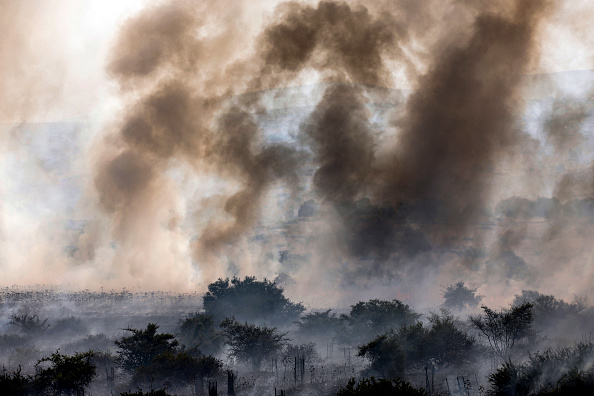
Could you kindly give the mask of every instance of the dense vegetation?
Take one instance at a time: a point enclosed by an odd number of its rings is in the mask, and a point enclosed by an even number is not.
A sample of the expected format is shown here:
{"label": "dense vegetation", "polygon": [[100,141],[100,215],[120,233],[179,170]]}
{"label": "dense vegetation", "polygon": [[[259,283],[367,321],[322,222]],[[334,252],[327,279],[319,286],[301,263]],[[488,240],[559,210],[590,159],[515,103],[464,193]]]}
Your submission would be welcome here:
{"label": "dense vegetation", "polygon": [[591,395],[594,387],[594,343],[588,338],[594,324],[594,310],[582,296],[569,303],[528,289],[517,295],[509,307],[497,309],[478,305],[483,298],[462,282],[445,287],[443,305],[434,312],[419,313],[403,301],[374,299],[359,302],[342,312],[329,309],[305,312],[303,305],[290,301],[275,282],[248,277],[243,279],[222,279],[212,284],[203,296],[203,310],[187,296],[122,293],[73,293],[71,300],[64,292],[58,297],[49,291],[19,292],[5,290],[0,293],[4,331],[0,336],[0,357],[4,365],[0,380],[1,395],[79,395],[86,391],[96,395],[126,394],[131,395],[273,394],[276,390],[284,394],[349,395],[475,395]]}

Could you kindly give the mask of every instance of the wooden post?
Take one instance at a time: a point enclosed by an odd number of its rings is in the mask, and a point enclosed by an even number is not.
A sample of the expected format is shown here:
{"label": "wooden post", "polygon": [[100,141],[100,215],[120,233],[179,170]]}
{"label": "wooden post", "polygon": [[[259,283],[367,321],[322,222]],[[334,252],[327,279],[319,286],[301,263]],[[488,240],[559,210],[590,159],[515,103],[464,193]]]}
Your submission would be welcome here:
{"label": "wooden post", "polygon": [[208,396],[218,396],[217,386],[217,382],[215,381],[209,381],[208,388]]}
{"label": "wooden post", "polygon": [[235,374],[230,370],[228,370],[227,373],[228,380],[227,384],[228,392],[228,396],[235,396],[236,394],[234,388],[234,384]]}

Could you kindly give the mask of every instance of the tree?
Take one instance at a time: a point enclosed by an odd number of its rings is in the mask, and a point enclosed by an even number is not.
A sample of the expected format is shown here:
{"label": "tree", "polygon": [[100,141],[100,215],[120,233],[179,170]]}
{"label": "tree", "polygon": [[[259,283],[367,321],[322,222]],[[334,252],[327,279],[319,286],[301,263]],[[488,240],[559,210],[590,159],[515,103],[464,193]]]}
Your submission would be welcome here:
{"label": "tree", "polygon": [[570,338],[576,338],[585,333],[589,333],[591,329],[591,324],[594,317],[594,312],[588,309],[584,299],[578,299],[571,303],[568,303],[551,295],[545,295],[536,291],[528,290],[523,290],[521,295],[516,295],[511,306],[518,306],[523,303],[528,302],[534,305],[533,311],[534,317],[534,328],[538,331],[547,331],[552,338],[560,336]]}
{"label": "tree", "polygon": [[521,305],[507,309],[503,309],[498,312],[492,310],[485,306],[481,306],[484,311],[484,315],[471,316],[470,321],[487,339],[489,344],[496,355],[504,361],[510,360],[514,348],[519,342],[531,340],[535,335],[532,325],[534,318],[532,310],[534,304],[528,303],[523,303]]}
{"label": "tree", "polygon": [[311,312],[305,315],[297,322],[298,330],[298,334],[305,338],[318,337],[327,337],[331,339],[334,338],[341,328],[341,321],[335,313],[331,313],[331,309],[319,312]]}
{"label": "tree", "polygon": [[251,362],[253,371],[259,371],[262,361],[270,357],[279,351],[287,340],[286,333],[279,333],[276,328],[272,328],[264,326],[258,326],[254,324],[241,323],[233,319],[225,318],[221,324],[225,336],[226,342],[230,347],[229,356],[243,362]]}
{"label": "tree", "polygon": [[369,378],[363,378],[357,384],[354,379],[350,380],[345,388],[341,388],[337,395],[338,396],[391,396],[395,395],[404,396],[427,396],[428,394],[424,390],[415,388],[409,383],[401,379],[381,379],[377,380],[373,377]]}
{"label": "tree", "polygon": [[132,335],[123,337],[119,340],[114,341],[116,345],[119,349],[118,353],[121,366],[128,372],[133,372],[141,366],[148,366],[151,362],[153,358],[165,352],[169,352],[173,353],[178,343],[173,335],[166,333],[157,334],[158,325],[149,322],[145,330],[139,330],[131,328],[127,328],[123,330],[133,333]]}
{"label": "tree", "polygon": [[438,364],[449,365],[460,364],[469,361],[475,346],[475,340],[457,327],[454,321],[454,317],[444,310],[441,315],[433,314],[428,318],[432,326],[426,334],[424,344],[432,359]]}
{"label": "tree", "polygon": [[491,385],[491,389],[490,394],[497,396],[524,396],[528,395],[529,387],[521,374],[522,366],[514,364],[510,361],[507,361],[493,373],[489,375],[488,379]]}
{"label": "tree", "polygon": [[280,324],[295,321],[306,308],[301,304],[292,302],[284,296],[283,290],[274,283],[267,280],[257,281],[255,277],[247,277],[243,280],[234,277],[233,279],[221,279],[208,285],[208,291],[203,297],[204,308],[207,315],[213,316],[217,321],[225,317],[234,317],[241,321],[249,321],[253,322],[260,321]]}
{"label": "tree", "polygon": [[290,344],[286,344],[282,352],[283,356],[287,358],[302,357],[308,362],[320,362],[320,357],[313,342],[308,343],[303,343],[299,345]]}
{"label": "tree", "polygon": [[34,314],[29,314],[28,312],[24,312],[20,314],[13,314],[10,319],[9,324],[17,327],[27,336],[36,336],[42,333],[47,330],[51,325],[47,324],[48,318],[41,320],[38,315]]}
{"label": "tree", "polygon": [[223,338],[221,333],[217,331],[215,322],[213,317],[205,314],[197,313],[190,315],[180,322],[180,341],[188,347],[191,348],[198,348],[203,354],[210,355],[215,354],[219,352],[223,343]]}
{"label": "tree", "polygon": [[476,295],[477,288],[473,289],[466,287],[463,282],[459,282],[454,285],[450,285],[446,286],[443,296],[445,300],[444,305],[447,309],[455,309],[460,311],[466,308],[475,308],[481,301],[484,296]]}
{"label": "tree", "polygon": [[[72,356],[62,355],[57,351],[50,356],[40,359],[36,365],[38,372],[35,378],[35,387],[44,394],[53,395],[76,395],[82,393],[92,380],[96,373],[96,367],[90,362],[95,353],[91,351],[83,353],[76,353]],[[46,363],[50,363],[49,367],[44,367]]]}
{"label": "tree", "polygon": [[376,336],[401,327],[414,324],[421,315],[414,313],[409,306],[397,300],[389,301],[375,299],[367,302],[360,302],[352,306],[349,315],[342,315],[341,318],[345,326],[341,331],[340,337],[341,341],[348,344],[365,342]]}
{"label": "tree", "polygon": [[369,373],[376,373],[385,378],[400,377],[404,376],[404,371],[406,367],[406,356],[401,347],[397,337],[393,331],[379,336],[365,345],[359,347],[358,356],[363,356],[369,358],[371,362]]}
{"label": "tree", "polygon": [[398,377],[403,376],[405,370],[420,370],[430,362],[443,366],[467,363],[474,349],[474,340],[456,327],[452,316],[445,312],[441,315],[432,314],[429,320],[431,324],[431,328],[425,328],[421,322],[408,326],[403,326],[397,330],[393,330],[377,337],[373,340],[359,348],[359,356],[365,356],[371,360],[370,373],[376,373],[386,378]]}

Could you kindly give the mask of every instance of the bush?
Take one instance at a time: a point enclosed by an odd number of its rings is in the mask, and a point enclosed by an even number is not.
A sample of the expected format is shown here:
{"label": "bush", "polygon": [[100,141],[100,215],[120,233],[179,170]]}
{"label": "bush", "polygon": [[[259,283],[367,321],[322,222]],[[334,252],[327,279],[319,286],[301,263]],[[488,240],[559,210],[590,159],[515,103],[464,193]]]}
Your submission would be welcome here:
{"label": "bush", "polygon": [[400,379],[382,379],[376,380],[374,377],[361,379],[357,384],[354,379],[350,380],[345,388],[341,388],[337,395],[338,396],[425,396],[429,395],[423,390],[414,388],[412,385],[405,381]]}
{"label": "bush", "polygon": [[269,280],[257,281],[255,277],[247,277],[243,280],[238,278],[219,280],[208,285],[208,292],[203,296],[204,307],[207,315],[213,316],[217,320],[221,320],[226,317],[235,317],[238,321],[263,322],[274,324],[293,323],[306,308],[301,304],[292,302],[284,296],[282,289]]}
{"label": "bush", "polygon": [[213,355],[217,353],[221,350],[223,342],[222,334],[218,332],[213,317],[205,314],[195,313],[185,318],[180,324],[180,341],[188,347],[192,349],[198,349],[203,353],[207,355]]}
{"label": "bush", "polygon": [[253,371],[259,371],[262,361],[277,353],[288,339],[286,337],[286,333],[279,333],[276,328],[272,328],[264,326],[257,326],[253,324],[241,323],[233,319],[226,318],[221,324],[225,334],[226,342],[230,348],[229,355],[243,362],[251,361]]}
{"label": "bush", "polygon": [[411,310],[409,306],[397,300],[389,301],[375,299],[367,302],[360,302],[352,306],[349,315],[341,315],[344,326],[341,330],[340,340],[346,344],[360,344],[366,342],[379,334],[383,334],[390,330],[414,324],[421,315],[417,314]]}
{"label": "bush", "polygon": [[572,347],[550,350],[532,355],[525,364],[515,364],[509,361],[504,364],[494,373],[489,376],[492,395],[510,396],[534,394],[539,395],[568,395],[593,394],[594,384],[594,370],[591,366],[591,362],[594,357],[594,343],[589,343],[580,342]]}
{"label": "bush", "polygon": [[158,325],[149,322],[145,330],[139,330],[131,328],[124,329],[133,335],[123,337],[119,340],[114,342],[119,349],[118,353],[121,366],[127,371],[132,373],[140,367],[149,365],[154,357],[166,352],[174,352],[175,348],[178,344],[173,335],[166,333],[157,334]]}
{"label": "bush", "polygon": [[[91,351],[84,353],[77,353],[72,356],[63,355],[57,352],[48,357],[41,359],[36,366],[38,372],[35,378],[35,386],[39,391],[55,395],[73,395],[82,393],[85,387],[89,385],[96,373],[96,369],[90,360],[95,354]],[[49,363],[49,367],[43,367],[45,363]]]}

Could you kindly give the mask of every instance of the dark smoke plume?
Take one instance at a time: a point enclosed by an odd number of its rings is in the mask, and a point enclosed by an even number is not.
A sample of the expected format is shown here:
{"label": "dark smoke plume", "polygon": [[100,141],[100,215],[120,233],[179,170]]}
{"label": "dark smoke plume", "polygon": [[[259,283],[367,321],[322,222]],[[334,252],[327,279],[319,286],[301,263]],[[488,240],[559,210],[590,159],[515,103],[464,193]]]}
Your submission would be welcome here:
{"label": "dark smoke plume", "polygon": [[520,104],[517,89],[520,80],[535,52],[533,45],[536,26],[547,9],[547,2],[533,1],[516,2],[516,8],[511,16],[479,15],[475,22],[472,35],[467,44],[444,51],[435,61],[429,72],[419,80],[418,87],[409,99],[404,116],[398,123],[400,129],[392,160],[382,176],[382,197],[393,201],[404,200],[416,201],[439,200],[444,205],[443,211],[448,223],[464,225],[470,223],[480,213],[489,189],[491,176],[496,162],[519,138],[519,131],[514,122]]}
{"label": "dark smoke plume", "polygon": [[304,125],[304,131],[305,137],[315,154],[315,160],[318,167],[312,179],[317,192],[324,199],[334,203],[347,202],[352,202],[365,193],[373,178],[374,155],[373,136],[370,129],[368,112],[365,108],[362,89],[348,85],[337,85],[327,89],[322,100],[311,116],[310,122]]}
{"label": "dark smoke plume", "polygon": [[[440,50],[418,83],[397,123],[393,146],[379,155],[366,106],[369,85],[390,86],[392,75],[387,61],[398,61],[410,70],[414,69],[406,48],[425,24],[409,26],[407,18],[415,6],[405,1],[373,13],[363,6],[325,0],[315,6],[289,2],[278,7],[274,20],[260,34],[251,53],[240,60],[224,61],[225,57],[241,47],[241,33],[232,30],[205,35],[197,32],[208,27],[199,6],[189,2],[176,2],[151,8],[129,21],[120,33],[108,68],[128,100],[126,111],[114,134],[104,143],[109,153],[103,156],[94,182],[103,207],[116,219],[116,235],[136,224],[138,216],[151,216],[141,209],[165,191],[160,187],[173,163],[182,164],[195,173],[212,175],[236,182],[237,190],[225,193],[222,209],[232,221],[211,220],[195,241],[195,259],[201,262],[246,232],[260,218],[263,199],[272,186],[282,182],[293,194],[303,186],[301,176],[305,169],[314,168],[313,193],[329,205],[354,205],[368,196],[373,216],[358,209],[343,218],[343,241],[356,256],[387,260],[395,254],[411,257],[430,249],[431,224],[439,220],[462,231],[481,215],[496,163],[521,137],[515,121],[520,106],[517,87],[536,51],[533,45],[536,28],[547,7],[548,2],[522,0],[510,14],[478,14],[470,38]],[[298,80],[301,72],[315,69],[323,80],[331,83],[313,112],[300,127],[299,146],[266,142],[253,114],[265,107],[257,94],[236,97],[241,92],[286,86]]]}
{"label": "dark smoke plume", "polygon": [[212,80],[220,76],[201,78],[195,70],[216,55],[207,51],[217,38],[206,41],[197,37],[196,32],[203,22],[192,4],[175,2],[150,9],[130,21],[122,31],[108,68],[127,94],[134,95],[116,135],[125,148],[121,153],[101,164],[95,184],[104,208],[111,211],[122,227],[133,222],[137,213],[129,210],[130,205],[143,208],[145,200],[158,191],[147,192],[147,188],[164,175],[172,160],[181,160],[198,173],[213,173],[238,181],[240,190],[226,199],[224,210],[235,219],[232,224],[210,223],[196,247],[199,260],[204,258],[204,250],[217,250],[223,242],[232,241],[259,217],[260,203],[263,195],[274,181],[283,180],[292,188],[296,187],[298,178],[296,172],[300,155],[295,149],[281,145],[267,144],[261,140],[261,132],[247,109],[240,103],[228,107],[220,94],[236,93],[237,88],[227,85],[224,79],[216,86]]}
{"label": "dark smoke plume", "polygon": [[262,56],[265,61],[263,75],[274,75],[280,71],[296,73],[305,67],[310,67],[323,72],[338,80],[369,84],[382,85],[388,84],[391,75],[384,62],[384,53],[406,60],[397,40],[404,31],[402,24],[393,13],[386,13],[374,17],[364,6],[356,6],[352,8],[344,2],[321,1],[316,7],[302,5],[296,2],[289,2],[279,7],[280,21],[274,23],[265,30],[262,44]]}

